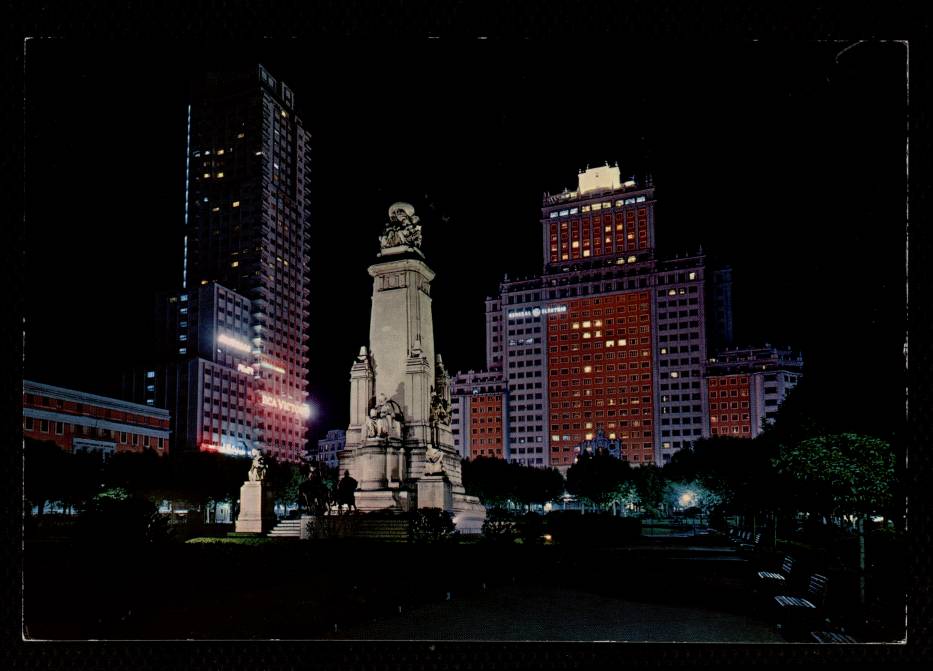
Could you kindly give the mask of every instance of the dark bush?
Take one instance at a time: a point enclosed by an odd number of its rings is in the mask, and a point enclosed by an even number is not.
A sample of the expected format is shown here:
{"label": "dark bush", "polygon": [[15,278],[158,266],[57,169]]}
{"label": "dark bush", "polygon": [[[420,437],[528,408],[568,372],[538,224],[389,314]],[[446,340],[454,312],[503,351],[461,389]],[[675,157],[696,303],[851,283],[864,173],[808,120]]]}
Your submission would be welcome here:
{"label": "dark bush", "polygon": [[515,516],[507,510],[499,508],[494,508],[488,511],[482,526],[482,532],[484,540],[499,543],[513,543],[517,535]]}
{"label": "dark bush", "polygon": [[85,509],[79,517],[76,527],[76,535],[78,539],[95,542],[114,542],[134,544],[168,541],[171,536],[167,519],[159,514],[155,505],[146,498],[132,495],[123,489],[117,488],[104,491],[90,499]]}
{"label": "dark bush", "polygon": [[641,533],[641,520],[637,518],[614,516],[608,513],[594,513],[582,514],[577,511],[553,511],[545,517],[545,527],[556,543],[595,547],[615,547],[628,544],[638,539]]}
{"label": "dark bush", "polygon": [[536,544],[544,542],[543,536],[545,532],[544,518],[540,514],[533,512],[528,512],[517,519],[517,529],[518,535],[524,544]]}
{"label": "dark bush", "polygon": [[436,542],[450,538],[453,534],[455,527],[450,513],[442,509],[436,508],[421,508],[412,513],[409,525],[409,534],[412,541],[417,542]]}

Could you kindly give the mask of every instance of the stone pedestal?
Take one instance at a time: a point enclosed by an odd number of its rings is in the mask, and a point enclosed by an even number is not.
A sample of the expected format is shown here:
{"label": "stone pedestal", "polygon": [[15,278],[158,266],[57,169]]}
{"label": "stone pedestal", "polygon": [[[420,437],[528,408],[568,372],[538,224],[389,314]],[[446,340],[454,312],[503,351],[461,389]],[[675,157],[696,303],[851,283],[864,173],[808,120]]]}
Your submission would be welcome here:
{"label": "stone pedestal", "polygon": [[271,491],[263,486],[261,481],[246,481],[241,488],[240,497],[240,511],[236,521],[235,528],[236,532],[242,532],[263,533],[275,526],[276,520],[274,509],[274,502]]}
{"label": "stone pedestal", "polygon": [[421,477],[417,482],[417,494],[418,508],[439,508],[444,510],[451,511],[453,507],[452,488],[449,480],[445,475],[426,475]]}

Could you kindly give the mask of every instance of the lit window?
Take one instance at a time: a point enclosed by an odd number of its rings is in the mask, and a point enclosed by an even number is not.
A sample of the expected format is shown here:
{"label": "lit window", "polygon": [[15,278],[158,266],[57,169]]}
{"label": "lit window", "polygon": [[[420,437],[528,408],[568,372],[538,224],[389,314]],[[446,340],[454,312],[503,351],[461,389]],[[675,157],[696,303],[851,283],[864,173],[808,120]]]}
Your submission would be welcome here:
{"label": "lit window", "polygon": [[571,208],[569,213],[572,214],[577,214],[578,212],[578,208]]}
{"label": "lit window", "polygon": [[233,208],[237,208],[240,207],[240,201],[233,201],[232,206]]}
{"label": "lit window", "polygon": [[184,347],[178,349],[179,353],[180,354],[185,354],[187,353],[187,349]]}
{"label": "lit window", "polygon": [[566,216],[569,214],[569,210],[561,210],[559,213],[560,216]]}
{"label": "lit window", "polygon": [[219,212],[220,207],[213,207],[211,211],[214,212]]}
{"label": "lit window", "polygon": [[155,376],[155,371],[148,371],[147,374],[147,378],[154,378]]}
{"label": "lit window", "polygon": [[241,132],[242,133],[238,133],[237,138],[240,139],[244,138],[245,137],[245,133]]}
{"label": "lit window", "polygon": [[694,272],[690,272],[688,276],[688,279],[691,280],[695,280],[696,278],[696,273]]}
{"label": "lit window", "polygon": [[203,176],[205,178],[210,178],[210,173],[204,173]]}
{"label": "lit window", "polygon": [[620,346],[626,346],[627,344],[627,339],[620,339],[617,341],[617,345]]}
{"label": "lit window", "polygon": [[222,155],[226,152],[225,151],[224,149],[220,149],[216,151],[216,155]]}
{"label": "lit window", "polygon": [[676,289],[671,289],[668,291],[668,295],[671,296],[675,296],[676,294]]}
{"label": "lit window", "polygon": [[675,371],[674,371],[670,373],[671,378],[679,378],[679,372]]}
{"label": "lit window", "polygon": [[661,348],[660,350],[660,354],[666,354],[668,353],[668,349],[666,348]]}
{"label": "lit window", "polygon": [[558,217],[558,213],[556,211],[550,213],[549,218],[556,218]]}
{"label": "lit window", "polygon": [[579,248],[579,241],[573,241],[571,244],[571,248],[575,249]]}
{"label": "lit window", "polygon": [[593,211],[597,211],[601,209],[602,207],[603,206],[599,203],[596,203],[591,206]]}
{"label": "lit window", "polygon": [[231,267],[238,267],[239,263],[238,261],[234,261],[231,263]]}
{"label": "lit window", "polygon": [[634,255],[630,255],[628,258],[628,262],[630,263],[634,263],[636,261],[636,257]]}
{"label": "lit window", "polygon": [[582,212],[585,213],[590,211],[591,210],[590,206],[587,205],[582,207]]}
{"label": "lit window", "polygon": [[218,172],[217,175],[218,178],[222,178],[224,177],[224,173],[222,172]]}
{"label": "lit window", "polygon": [[635,237],[633,232],[629,232],[626,237],[629,240],[634,240],[634,236]]}
{"label": "lit window", "polygon": [[591,333],[589,332],[585,332],[582,334],[582,338],[585,339],[590,339],[591,337]]}
{"label": "lit window", "polygon": [[635,199],[637,203],[638,202],[644,202],[646,201],[646,197],[644,196],[639,196]]}
{"label": "lit window", "polygon": [[[592,371],[592,367],[590,366],[586,366],[583,368],[583,372],[585,373],[589,373]],[[588,426],[587,428],[592,428]]]}
{"label": "lit window", "polygon": [[612,340],[607,340],[605,344],[605,347],[610,348],[610,347],[614,347],[614,341]]}
{"label": "lit window", "polygon": [[572,329],[579,329],[580,327],[580,323],[578,322],[573,322],[571,326]]}
{"label": "lit window", "polygon": [[583,322],[582,326],[585,328],[590,328],[591,326],[591,321],[587,320],[588,321],[583,321]]}
{"label": "lit window", "polygon": [[582,255],[584,257],[588,257],[590,256],[590,252],[587,248],[586,250],[583,250]]}

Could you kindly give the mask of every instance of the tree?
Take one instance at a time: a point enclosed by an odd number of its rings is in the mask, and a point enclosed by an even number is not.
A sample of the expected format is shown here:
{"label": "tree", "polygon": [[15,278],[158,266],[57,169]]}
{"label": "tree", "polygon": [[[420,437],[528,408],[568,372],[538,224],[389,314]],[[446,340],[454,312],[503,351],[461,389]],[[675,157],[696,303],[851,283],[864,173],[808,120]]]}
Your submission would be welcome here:
{"label": "tree", "polygon": [[895,456],[890,444],[877,438],[850,433],[825,435],[809,438],[795,445],[783,445],[775,462],[776,469],[796,481],[795,491],[800,493],[798,500],[805,510],[828,517],[852,515],[856,517],[859,539],[860,599],[865,602],[865,518],[874,514],[885,514],[891,505],[895,478]]}
{"label": "tree", "polygon": [[606,453],[598,453],[594,456],[584,452],[568,470],[566,485],[568,492],[597,506],[602,507],[610,504],[622,484],[632,480],[632,469],[628,462],[616,458]]}
{"label": "tree", "polygon": [[633,477],[639,506],[642,511],[653,515],[658,513],[663,502],[667,484],[661,469],[653,464],[647,464],[633,470]]}
{"label": "tree", "polygon": [[564,492],[564,478],[556,468],[537,468],[493,458],[479,457],[474,460],[462,460],[462,474],[464,487],[468,493],[479,497],[484,504],[492,506],[504,506],[522,504],[526,506],[543,503],[557,498]]}
{"label": "tree", "polygon": [[806,439],[795,445],[781,447],[780,452],[774,463],[779,472],[792,478],[798,485],[797,489],[802,495],[800,502],[806,511],[828,516],[847,515],[862,516],[885,513],[890,506],[895,472],[895,455],[889,443],[876,438],[854,434],[829,434]]}

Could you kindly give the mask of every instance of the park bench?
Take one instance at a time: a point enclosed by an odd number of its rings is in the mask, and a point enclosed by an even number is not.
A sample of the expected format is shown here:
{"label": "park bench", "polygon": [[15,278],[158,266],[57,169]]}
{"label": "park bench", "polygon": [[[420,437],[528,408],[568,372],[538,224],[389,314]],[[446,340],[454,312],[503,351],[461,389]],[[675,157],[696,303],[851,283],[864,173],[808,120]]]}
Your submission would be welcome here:
{"label": "park bench", "polygon": [[758,571],[757,576],[760,584],[780,585],[782,586],[787,584],[787,581],[791,574],[794,564],[794,558],[790,555],[785,555],[783,562],[778,572],[770,571]]}
{"label": "park bench", "polygon": [[809,631],[810,625],[818,621],[823,612],[827,588],[827,578],[819,574],[811,574],[805,595],[776,595],[773,602],[777,611],[778,627],[785,630],[786,635],[793,636],[802,628]]}

